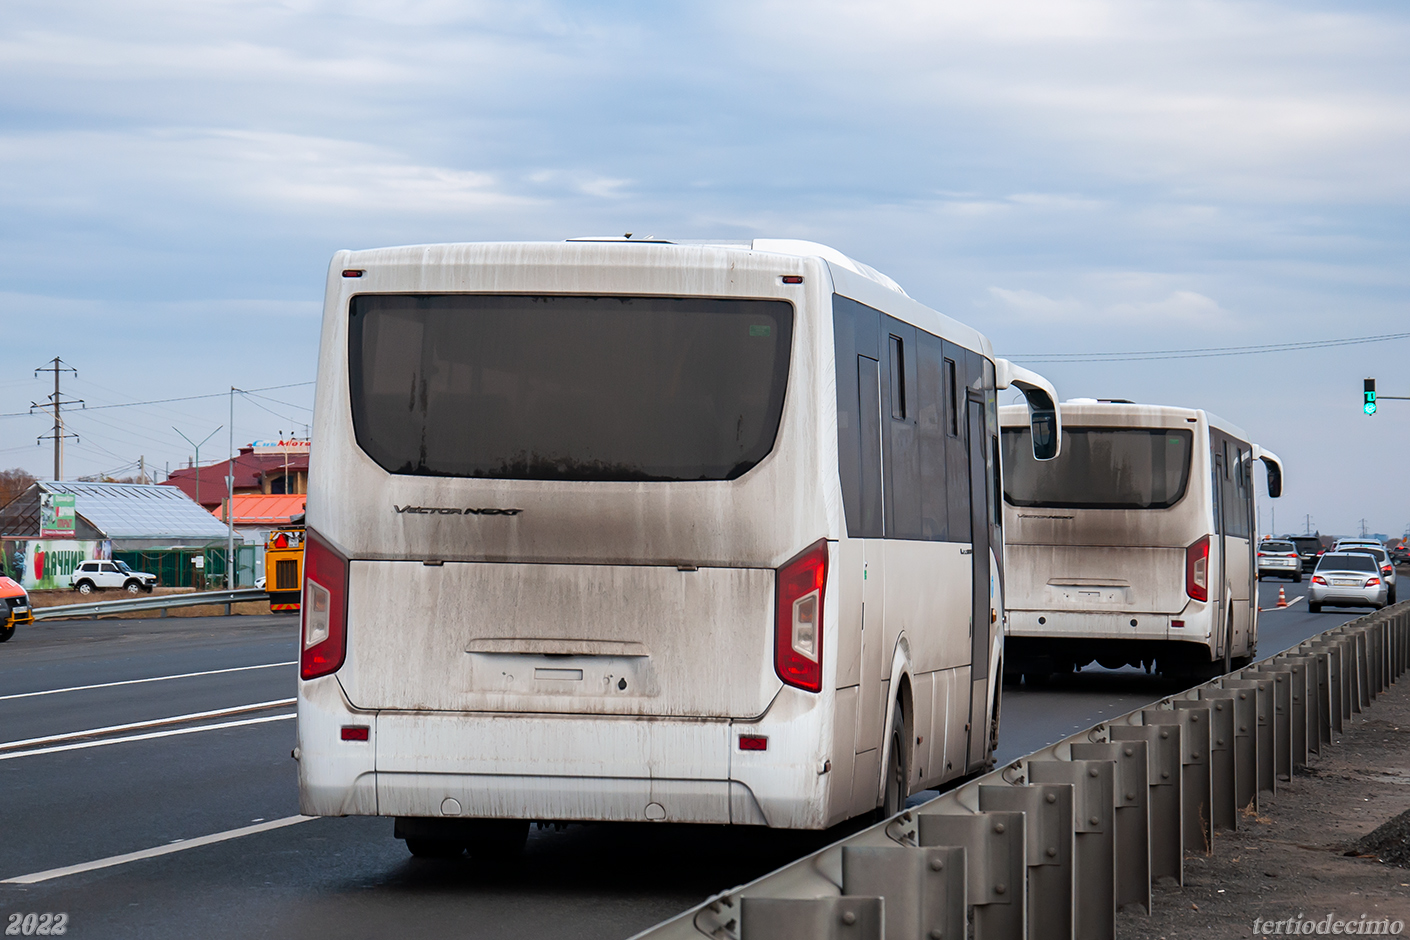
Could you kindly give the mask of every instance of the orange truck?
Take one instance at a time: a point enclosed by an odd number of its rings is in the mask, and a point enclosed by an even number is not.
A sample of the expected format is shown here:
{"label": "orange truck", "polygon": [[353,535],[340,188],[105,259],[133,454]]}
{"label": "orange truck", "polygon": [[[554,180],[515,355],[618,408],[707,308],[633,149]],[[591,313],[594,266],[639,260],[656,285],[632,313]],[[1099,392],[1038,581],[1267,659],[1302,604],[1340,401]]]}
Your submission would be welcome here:
{"label": "orange truck", "polygon": [[34,618],[28,594],[19,583],[8,577],[0,576],[0,642],[8,641],[14,634],[18,624],[31,624]]}

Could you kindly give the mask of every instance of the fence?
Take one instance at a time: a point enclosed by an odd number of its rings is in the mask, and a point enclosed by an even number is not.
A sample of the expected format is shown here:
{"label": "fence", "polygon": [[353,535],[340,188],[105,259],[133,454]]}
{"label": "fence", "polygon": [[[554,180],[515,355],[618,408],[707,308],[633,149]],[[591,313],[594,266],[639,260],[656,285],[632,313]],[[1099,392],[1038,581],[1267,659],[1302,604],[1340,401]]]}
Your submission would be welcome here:
{"label": "fence", "polygon": [[1410,667],[1410,606],[1409,601],[1338,627],[1251,666],[1074,735],[705,903],[636,936],[653,940],[797,940],[972,937],[976,940],[1114,940],[1117,908],[1134,905],[1150,911],[1152,880],[1168,876],[1184,883],[1185,850],[1212,851],[1214,830],[1237,828],[1240,809],[1253,806],[1334,741],[1335,736]]}
{"label": "fence", "polygon": [[[197,587],[195,557],[204,558],[204,577],[206,586],[224,586],[226,566],[226,547],[222,545],[199,548],[182,548],[127,551],[113,551],[113,558],[124,562],[135,571],[144,571],[156,575],[160,586],[183,587]],[[235,547],[237,588],[253,588],[255,583],[256,545],[238,544]]]}

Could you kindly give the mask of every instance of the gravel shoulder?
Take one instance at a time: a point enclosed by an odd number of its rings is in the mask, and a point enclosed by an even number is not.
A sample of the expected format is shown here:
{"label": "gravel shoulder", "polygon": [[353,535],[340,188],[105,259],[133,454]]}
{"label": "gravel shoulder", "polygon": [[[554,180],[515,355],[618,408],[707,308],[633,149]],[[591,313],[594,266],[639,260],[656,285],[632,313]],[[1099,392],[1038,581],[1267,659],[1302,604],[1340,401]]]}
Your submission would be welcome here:
{"label": "gravel shoulder", "polygon": [[[1342,734],[1290,782],[1279,781],[1276,796],[1264,799],[1259,814],[1243,813],[1237,832],[1216,831],[1213,854],[1187,854],[1185,887],[1158,883],[1153,892],[1154,913],[1121,912],[1116,933],[1123,940],[1176,940],[1180,938],[1245,938],[1265,935],[1265,931],[1254,932],[1254,921],[1295,921],[1266,931],[1267,935],[1287,935],[1298,919],[1322,923],[1330,914],[1333,921],[1390,919],[1404,921],[1403,935],[1410,934],[1410,867],[1399,867],[1396,847],[1410,807],[1410,678],[1403,677],[1347,726]],[[1366,852],[1369,845],[1377,846],[1390,863]],[[1360,842],[1380,827],[1375,839]]]}

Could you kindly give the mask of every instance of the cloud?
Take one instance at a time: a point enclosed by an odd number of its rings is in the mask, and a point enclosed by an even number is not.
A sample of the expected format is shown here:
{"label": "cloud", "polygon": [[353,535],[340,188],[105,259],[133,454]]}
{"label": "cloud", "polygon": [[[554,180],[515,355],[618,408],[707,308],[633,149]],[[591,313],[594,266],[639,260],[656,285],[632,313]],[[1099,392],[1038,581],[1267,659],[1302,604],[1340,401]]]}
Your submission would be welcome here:
{"label": "cloud", "polygon": [[[1023,322],[1054,325],[1109,326],[1138,330],[1163,330],[1169,328],[1239,330],[1242,326],[1238,318],[1212,298],[1192,290],[1174,290],[1163,296],[1139,299],[1111,300],[1056,298],[1028,289],[1011,289],[991,286],[989,292],[1005,310]],[[1140,275],[1107,277],[1107,288],[1119,287],[1116,282],[1125,281],[1127,289],[1138,286],[1136,282],[1150,280]]]}

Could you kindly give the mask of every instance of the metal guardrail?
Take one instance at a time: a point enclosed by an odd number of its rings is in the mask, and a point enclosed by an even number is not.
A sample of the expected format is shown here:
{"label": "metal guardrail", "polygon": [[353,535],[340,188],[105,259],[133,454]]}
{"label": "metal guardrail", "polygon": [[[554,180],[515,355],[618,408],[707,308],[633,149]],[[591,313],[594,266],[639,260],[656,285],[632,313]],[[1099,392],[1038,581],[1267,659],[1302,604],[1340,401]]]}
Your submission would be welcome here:
{"label": "metal guardrail", "polygon": [[1215,830],[1238,828],[1241,809],[1254,808],[1323,748],[1410,667],[1410,605],[1409,601],[1326,631],[1268,659],[1095,726],[1026,756],[637,934],[633,940],[783,940],[965,938],[967,922],[975,940],[1114,940],[1118,908],[1151,908],[1151,883],[1168,876],[1183,884],[1186,849],[1212,854]]}
{"label": "metal guardrail", "polygon": [[88,617],[94,619],[102,615],[153,610],[161,610],[164,617],[167,610],[180,607],[225,604],[229,614],[229,606],[235,603],[268,600],[268,593],[262,589],[237,589],[186,594],[151,596],[33,609],[34,620]]}

